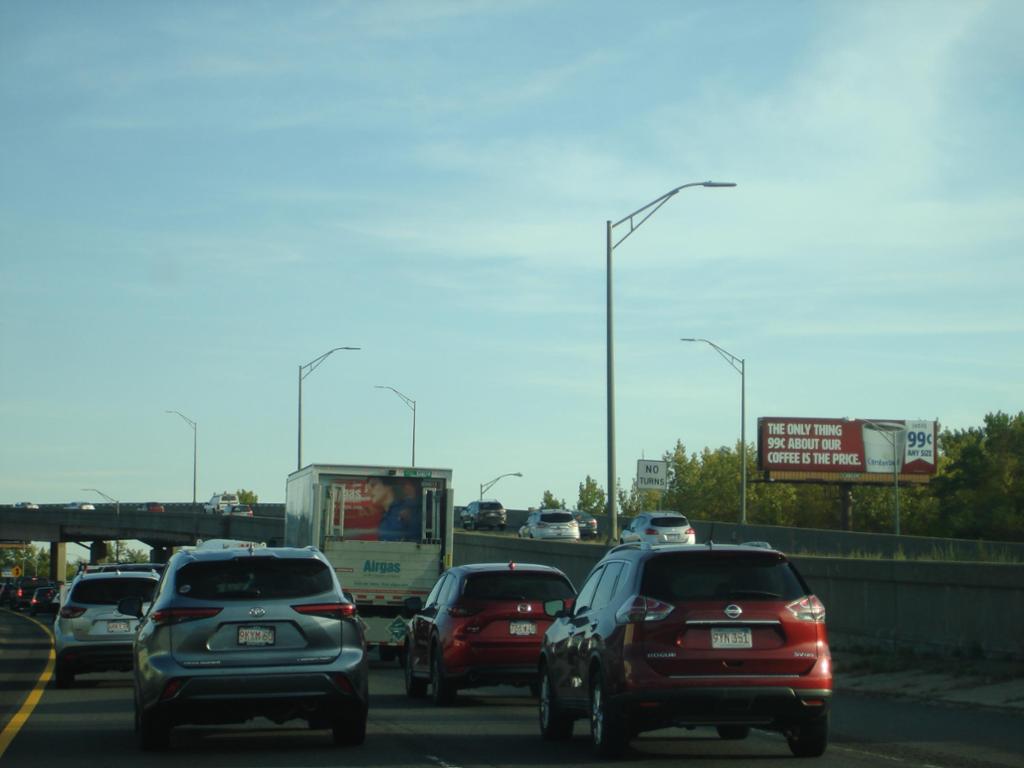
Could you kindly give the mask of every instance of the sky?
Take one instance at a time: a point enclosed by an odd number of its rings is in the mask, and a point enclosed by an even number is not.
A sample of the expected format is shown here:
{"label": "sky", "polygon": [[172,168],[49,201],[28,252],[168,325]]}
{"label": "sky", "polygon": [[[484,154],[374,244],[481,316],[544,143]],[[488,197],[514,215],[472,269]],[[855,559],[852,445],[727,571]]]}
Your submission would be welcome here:
{"label": "sky", "polygon": [[412,410],[388,386],[416,401],[416,465],[453,469],[456,505],[478,497],[481,485],[510,472],[487,492],[510,508],[538,506],[545,489],[572,504],[586,475],[607,487],[606,221],[616,222],[674,188],[703,180],[735,182],[736,188],[684,188],[613,250],[616,473],[628,486],[640,458],[658,458],[681,441],[689,453],[738,444],[742,379],[709,345],[680,342],[681,337],[707,338],[746,362],[746,441],[755,443],[758,417],[934,419],[950,430],[981,426],[987,412],[1020,412],[1024,359],[1024,151],[1024,5],[1016,0],[957,2],[648,2],[634,8],[601,0],[461,2],[102,2],[0,3],[0,502],[104,501],[92,488],[125,502],[192,500],[193,431],[175,410],[197,423],[198,500],[225,490],[250,489],[264,502],[284,502],[286,476],[296,468],[299,367],[338,346],[302,383],[303,463],[405,465],[412,462]]}

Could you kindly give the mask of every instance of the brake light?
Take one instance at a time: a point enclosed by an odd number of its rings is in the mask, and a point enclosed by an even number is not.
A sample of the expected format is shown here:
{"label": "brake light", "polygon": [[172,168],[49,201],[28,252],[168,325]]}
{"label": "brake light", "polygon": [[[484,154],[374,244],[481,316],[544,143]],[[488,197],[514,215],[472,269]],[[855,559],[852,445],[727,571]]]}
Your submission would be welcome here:
{"label": "brake light", "polygon": [[660,621],[664,619],[674,610],[674,606],[653,598],[638,595],[627,599],[616,613],[616,621],[620,624]]}
{"label": "brake light", "polygon": [[182,608],[168,608],[155,611],[151,616],[151,620],[155,625],[159,626],[176,624],[188,621],[206,618],[210,618],[220,613],[223,609],[219,607],[197,608]]}
{"label": "brake light", "polygon": [[60,617],[69,619],[76,618],[82,615],[85,611],[85,609],[81,607],[71,606],[64,606],[60,611]]}
{"label": "brake light", "polygon": [[346,603],[338,602],[336,603],[319,603],[295,605],[291,606],[293,610],[304,615],[311,615],[338,620],[355,617],[357,610],[355,603]]}
{"label": "brake light", "polygon": [[652,528],[647,528],[644,532],[645,535],[658,535],[659,533],[658,529]]}
{"label": "brake light", "polygon": [[821,601],[814,595],[810,595],[793,602],[785,606],[797,620],[808,621],[819,623],[824,623],[826,614],[825,607]]}

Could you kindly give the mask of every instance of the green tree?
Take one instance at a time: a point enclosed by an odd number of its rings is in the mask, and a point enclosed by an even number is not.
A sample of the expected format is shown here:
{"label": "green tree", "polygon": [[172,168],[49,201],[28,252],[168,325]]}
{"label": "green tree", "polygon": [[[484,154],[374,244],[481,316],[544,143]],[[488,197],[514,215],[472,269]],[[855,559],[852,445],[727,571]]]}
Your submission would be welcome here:
{"label": "green tree", "polygon": [[239,504],[243,504],[254,505],[258,503],[258,497],[256,493],[252,491],[243,489],[238,489],[236,492],[239,500]]}
{"label": "green tree", "polygon": [[540,508],[545,509],[564,509],[566,504],[564,499],[560,500],[549,490],[545,490],[540,503]]}
{"label": "green tree", "polygon": [[594,515],[600,514],[605,511],[607,498],[605,490],[591,477],[588,474],[585,481],[580,483],[578,501],[576,507],[579,510]]}

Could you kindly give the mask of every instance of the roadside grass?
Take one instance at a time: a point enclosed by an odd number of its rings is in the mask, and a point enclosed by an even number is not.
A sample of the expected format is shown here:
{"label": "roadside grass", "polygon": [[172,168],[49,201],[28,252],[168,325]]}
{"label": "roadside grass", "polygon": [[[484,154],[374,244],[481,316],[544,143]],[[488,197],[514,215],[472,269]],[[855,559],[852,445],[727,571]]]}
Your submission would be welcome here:
{"label": "roadside grass", "polygon": [[903,647],[887,650],[856,644],[845,644],[832,642],[831,649],[837,672],[858,675],[891,674],[912,671],[950,675],[956,678],[967,678],[989,684],[1024,678],[1024,661],[1001,659],[989,659],[981,657],[978,649],[956,652],[948,656]]}

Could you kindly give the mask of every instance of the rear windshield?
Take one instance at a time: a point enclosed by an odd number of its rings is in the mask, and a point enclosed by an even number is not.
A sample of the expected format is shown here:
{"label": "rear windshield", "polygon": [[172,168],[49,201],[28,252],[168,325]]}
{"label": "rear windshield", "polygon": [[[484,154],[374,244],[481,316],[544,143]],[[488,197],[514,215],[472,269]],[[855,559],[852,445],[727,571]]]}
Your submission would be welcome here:
{"label": "rear windshield", "polygon": [[550,523],[565,523],[572,522],[574,519],[572,514],[567,512],[554,512],[550,513],[541,513],[541,520]]}
{"label": "rear windshield", "polygon": [[804,584],[790,563],[780,556],[755,556],[720,553],[692,553],[688,554],[664,555],[648,560],[645,566],[642,584],[642,594],[668,602],[729,600],[733,599],[794,600],[807,595]]}
{"label": "rear windshield", "polygon": [[684,517],[668,516],[666,517],[655,517],[651,519],[651,524],[658,527],[683,527],[688,525],[688,520]]}
{"label": "rear windshield", "polygon": [[503,510],[502,504],[495,502],[484,502],[479,505],[480,510],[488,510],[499,511]]}
{"label": "rear windshield", "polygon": [[151,599],[157,582],[152,579],[133,578],[127,577],[123,578],[84,580],[75,585],[69,600],[74,603],[96,605],[116,605],[120,600],[130,597],[137,597],[148,603]]}
{"label": "rear windshield", "polygon": [[575,593],[570,583],[564,578],[556,574],[521,571],[510,572],[476,574],[468,576],[463,593],[464,598],[487,600],[519,600],[542,601],[572,598]]}
{"label": "rear windshield", "polygon": [[272,599],[276,598],[289,599],[313,596],[335,590],[330,568],[318,560],[279,560],[255,555],[233,560],[191,563],[182,568],[175,579],[178,594],[202,600],[242,600],[256,598]]}

